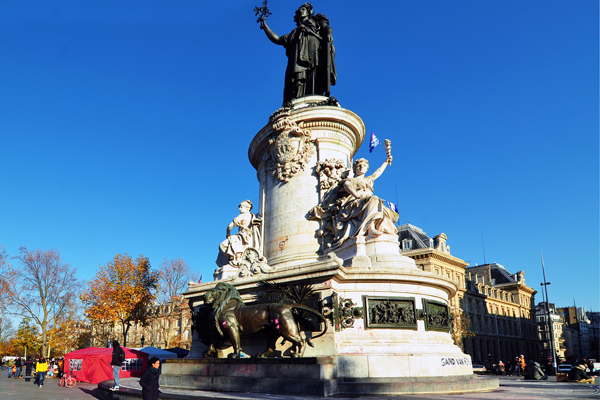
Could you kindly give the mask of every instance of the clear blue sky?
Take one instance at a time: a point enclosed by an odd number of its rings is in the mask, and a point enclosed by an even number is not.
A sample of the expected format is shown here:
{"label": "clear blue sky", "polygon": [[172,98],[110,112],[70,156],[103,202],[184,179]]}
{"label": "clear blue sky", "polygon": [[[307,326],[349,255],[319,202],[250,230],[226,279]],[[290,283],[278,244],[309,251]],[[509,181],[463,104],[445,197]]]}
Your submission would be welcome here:
{"label": "clear blue sky", "polygon": [[[163,259],[181,257],[211,281],[218,247],[241,199],[258,200],[257,175],[247,159],[248,144],[281,103],[286,59],[283,48],[270,43],[255,21],[253,8],[263,1],[4,1],[0,5],[0,242],[12,256],[22,247],[60,250],[63,260],[77,267],[79,279],[92,279],[97,268],[121,252],[146,255],[157,268]],[[368,131],[393,142],[394,163],[376,183],[376,194],[399,203],[401,224],[409,221],[431,235],[447,233],[453,254],[474,265],[484,263],[483,238],[486,262],[498,262],[514,273],[524,269],[527,284],[538,291],[541,280],[540,252],[544,254],[551,301],[560,306],[576,305],[599,310],[599,184],[598,1],[360,1],[313,1],[314,10],[329,16],[334,33],[339,84],[331,92],[343,106],[362,116]],[[294,29],[293,13],[302,2],[271,0],[269,24],[280,35]],[[369,155],[366,142],[356,155],[380,164],[386,156],[382,148]]]}

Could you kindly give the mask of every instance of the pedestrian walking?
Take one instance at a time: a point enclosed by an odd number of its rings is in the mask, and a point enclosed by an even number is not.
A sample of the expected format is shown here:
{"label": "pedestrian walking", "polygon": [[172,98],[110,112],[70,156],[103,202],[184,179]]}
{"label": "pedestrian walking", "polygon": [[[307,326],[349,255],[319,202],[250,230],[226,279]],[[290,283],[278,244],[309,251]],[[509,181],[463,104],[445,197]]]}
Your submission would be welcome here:
{"label": "pedestrian walking", "polygon": [[20,357],[15,360],[15,366],[16,368],[14,378],[16,379],[20,378],[20,376],[22,368],[22,362]]}
{"label": "pedestrian walking", "polygon": [[25,380],[26,382],[30,382],[32,375],[33,361],[31,356],[28,356],[25,362],[24,361],[25,375]]}
{"label": "pedestrian walking", "polygon": [[148,362],[149,367],[143,373],[141,378],[139,382],[142,389],[142,400],[157,400],[159,396],[159,376],[160,360],[156,357],[152,356]]}
{"label": "pedestrian walking", "polygon": [[520,356],[518,359],[521,374],[524,376],[525,376],[526,370],[525,372],[526,364],[524,355],[520,355]]}
{"label": "pedestrian walking", "polygon": [[114,385],[109,389],[114,391],[119,390],[119,376],[120,370],[125,359],[125,352],[120,346],[119,342],[117,340],[113,340],[112,344],[113,346],[113,350],[112,354],[111,365],[113,369]]}
{"label": "pedestrian walking", "polygon": [[36,365],[36,372],[38,376],[37,381],[39,387],[42,388],[46,375],[48,368],[48,364],[44,357],[43,358],[42,356]]}
{"label": "pedestrian walking", "polygon": [[518,377],[519,376],[521,375],[522,370],[521,368],[520,357],[516,356],[514,360],[515,367],[514,368],[514,373],[516,373]]}

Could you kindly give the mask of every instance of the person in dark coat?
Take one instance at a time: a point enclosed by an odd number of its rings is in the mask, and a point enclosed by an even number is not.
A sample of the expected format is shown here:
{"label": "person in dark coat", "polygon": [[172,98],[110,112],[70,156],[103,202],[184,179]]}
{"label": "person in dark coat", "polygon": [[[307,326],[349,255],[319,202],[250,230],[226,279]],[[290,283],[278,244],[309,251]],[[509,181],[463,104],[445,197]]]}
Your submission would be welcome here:
{"label": "person in dark coat", "polygon": [[16,370],[14,377],[16,379],[20,378],[22,367],[22,361],[20,357],[18,358],[17,358],[15,362]]}
{"label": "person in dark coat", "polygon": [[149,368],[144,371],[141,378],[139,382],[142,388],[142,400],[157,400],[159,395],[159,376],[160,360],[156,357],[151,357],[148,362]]}
{"label": "person in dark coat", "polygon": [[32,376],[33,361],[31,356],[28,356],[25,362],[24,361],[25,373],[25,381],[28,382],[31,380]]}
{"label": "person in dark coat", "polygon": [[119,342],[117,340],[113,340],[112,344],[113,348],[111,364],[113,370],[114,386],[109,389],[114,391],[119,390],[119,376],[120,370],[125,359],[125,352],[120,346]]}
{"label": "person in dark coat", "polygon": [[568,380],[577,382],[582,383],[594,383],[594,377],[586,375],[586,367],[584,364],[580,364],[571,369],[568,373]]}

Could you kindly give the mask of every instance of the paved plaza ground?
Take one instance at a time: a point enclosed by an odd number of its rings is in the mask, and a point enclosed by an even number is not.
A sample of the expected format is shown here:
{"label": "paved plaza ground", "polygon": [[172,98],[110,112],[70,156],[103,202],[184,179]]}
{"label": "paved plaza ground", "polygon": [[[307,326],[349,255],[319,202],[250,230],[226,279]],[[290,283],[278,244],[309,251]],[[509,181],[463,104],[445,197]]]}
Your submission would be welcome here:
{"label": "paved plaza ground", "polygon": [[[426,399],[471,400],[490,400],[494,399],[511,400],[550,400],[585,399],[600,399],[600,388],[598,380],[595,385],[557,382],[551,377],[549,381],[528,381],[514,377],[500,377],[500,388],[494,392],[482,393],[446,395],[386,396],[338,396],[329,398],[338,400],[343,399],[387,400],[422,400]],[[0,400],[87,400],[96,399],[97,385],[85,383],[78,383],[75,388],[71,389],[60,387],[57,379],[48,379],[43,388],[39,388],[31,382],[26,382],[22,379],[10,379],[6,377],[6,368],[3,368],[0,377]],[[279,400],[317,399],[313,397],[293,396],[241,393],[217,393],[205,391],[167,391],[171,394],[182,394],[189,395],[189,399],[246,400],[262,399]],[[136,378],[121,379],[121,387],[139,388]]]}

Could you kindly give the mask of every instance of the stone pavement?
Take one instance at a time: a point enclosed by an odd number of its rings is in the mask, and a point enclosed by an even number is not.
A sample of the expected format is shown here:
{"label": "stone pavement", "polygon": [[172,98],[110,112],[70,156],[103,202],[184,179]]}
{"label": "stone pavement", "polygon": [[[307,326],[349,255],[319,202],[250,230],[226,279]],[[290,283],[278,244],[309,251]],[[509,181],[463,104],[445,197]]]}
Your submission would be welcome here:
{"label": "stone pavement", "polygon": [[[499,389],[492,392],[439,395],[383,395],[377,396],[363,395],[354,397],[346,395],[329,397],[324,399],[341,400],[341,399],[382,400],[428,400],[432,399],[465,400],[559,400],[582,399],[600,399],[600,383],[597,379],[594,385],[563,382],[556,382],[555,377],[550,377],[548,381],[534,381],[524,380],[519,377],[511,376],[502,376]],[[264,400],[291,400],[318,399],[314,397],[267,394],[214,392],[204,391],[165,390],[165,395],[185,396],[189,399],[241,400],[253,400],[257,399]],[[141,389],[136,378],[121,379],[121,386],[133,389]]]}
{"label": "stone pavement", "polygon": [[97,385],[86,383],[78,383],[73,389],[59,387],[59,379],[47,379],[41,389],[31,381],[26,383],[24,379],[12,379],[7,378],[7,370],[4,366],[0,372],[0,400],[89,400],[96,399]]}
{"label": "stone pavement", "polygon": [[[600,399],[600,382],[596,381],[595,385],[557,382],[551,377],[549,381],[529,381],[514,377],[500,377],[500,387],[495,392],[446,395],[362,396],[340,396],[328,398],[334,400],[350,399],[373,400],[424,400],[436,399],[445,400],[547,400],[596,399]],[[26,382],[22,379],[15,380],[6,377],[6,367],[0,373],[0,400],[87,400],[96,399],[97,385],[78,382],[75,388],[71,389],[60,387],[57,379],[48,379],[43,388],[39,388],[31,382]],[[165,390],[166,393],[183,396],[189,399],[244,400],[292,400],[317,399],[313,397],[242,393],[218,393],[202,391]],[[140,389],[137,378],[123,378],[120,386],[134,389]]]}

